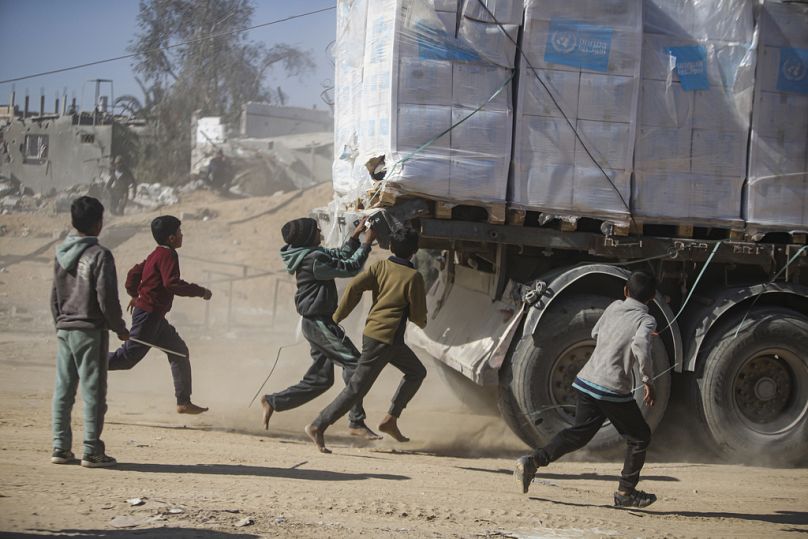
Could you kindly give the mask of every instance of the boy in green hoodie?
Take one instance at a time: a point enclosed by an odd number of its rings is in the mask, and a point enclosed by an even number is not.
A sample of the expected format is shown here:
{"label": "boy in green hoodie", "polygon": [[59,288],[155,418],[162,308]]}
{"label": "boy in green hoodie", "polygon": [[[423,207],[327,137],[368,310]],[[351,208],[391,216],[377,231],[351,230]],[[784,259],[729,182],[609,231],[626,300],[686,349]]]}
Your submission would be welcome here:
{"label": "boy in green hoodie", "polygon": [[[350,379],[357,364],[360,354],[343,330],[332,320],[338,301],[335,279],[355,276],[360,272],[375,238],[375,232],[370,229],[366,232],[364,242],[360,244],[359,238],[365,227],[366,220],[362,219],[341,249],[326,249],[320,246],[321,236],[316,219],[300,218],[286,223],[281,230],[285,244],[280,253],[288,272],[296,276],[297,286],[295,301],[297,312],[302,318],[302,333],[311,346],[312,364],[300,382],[280,392],[263,396],[261,401],[263,409],[263,424],[266,430],[273,412],[297,408],[322,394],[332,386],[334,381],[334,363],[341,365],[345,384]],[[365,412],[360,401],[355,403],[349,414],[349,431],[351,435],[371,439],[381,439],[365,425]]]}
{"label": "boy in green hoodie", "polygon": [[118,295],[115,265],[111,252],[99,244],[97,237],[103,226],[103,207],[97,199],[84,196],[73,201],[71,208],[72,225],[76,229],[57,248],[51,299],[51,309],[57,332],[56,380],[52,406],[53,430],[53,450],[51,463],[66,464],[76,460],[72,451],[71,413],[77,388],[80,384],[84,406],[84,451],[81,465],[90,468],[114,466],[117,460],[105,454],[105,447],[100,438],[106,410],[108,330],[113,331],[123,342],[130,337],[124,322]]}

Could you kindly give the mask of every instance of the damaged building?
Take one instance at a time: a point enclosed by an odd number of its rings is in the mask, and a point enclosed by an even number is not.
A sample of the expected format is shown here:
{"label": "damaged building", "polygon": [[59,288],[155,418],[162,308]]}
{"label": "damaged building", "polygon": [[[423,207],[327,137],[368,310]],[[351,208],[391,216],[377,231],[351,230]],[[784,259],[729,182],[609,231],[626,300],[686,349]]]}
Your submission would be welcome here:
{"label": "damaged building", "polygon": [[243,106],[238,130],[230,133],[220,117],[197,117],[193,123],[191,176],[204,177],[207,173],[208,163],[220,148],[231,162],[234,170],[232,185],[241,193],[256,196],[269,195],[276,192],[307,188],[331,180],[331,163],[333,156],[333,118],[330,111],[249,102]]}
{"label": "damaged building", "polygon": [[21,109],[12,93],[10,104],[0,107],[0,176],[26,190],[44,194],[60,191],[75,185],[102,181],[108,173],[112,157],[121,154],[126,155],[137,131],[142,129],[143,123],[126,118],[116,117],[108,109],[106,96],[98,97],[96,107],[90,112],[78,111],[75,98],[70,105],[56,97],[52,111],[46,111],[45,96],[41,96],[38,111],[30,110],[29,96],[25,98]]}

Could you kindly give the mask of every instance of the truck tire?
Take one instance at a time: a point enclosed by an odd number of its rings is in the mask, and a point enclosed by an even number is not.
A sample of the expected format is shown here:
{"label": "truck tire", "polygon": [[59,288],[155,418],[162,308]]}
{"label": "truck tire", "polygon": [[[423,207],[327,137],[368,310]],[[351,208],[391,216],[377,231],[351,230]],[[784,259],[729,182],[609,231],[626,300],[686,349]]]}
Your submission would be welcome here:
{"label": "truck tire", "polygon": [[530,424],[529,417],[519,407],[514,396],[512,386],[512,373],[511,362],[507,361],[502,366],[500,370],[499,385],[497,399],[497,406],[501,416],[506,424],[517,437],[529,447],[536,447],[535,428]]}
{"label": "truck tire", "polygon": [[808,454],[808,317],[789,309],[777,307],[760,307],[749,312],[736,338],[735,333],[744,316],[739,315],[721,326],[705,343],[703,359],[692,387],[693,398],[706,431],[706,441],[723,456],[757,465],[763,463],[796,464]]}
{"label": "truck tire", "polygon": [[[511,413],[523,415],[516,423],[518,436],[534,448],[546,445],[557,432],[572,424],[574,420],[575,391],[571,387],[573,380],[590,356],[595,343],[591,336],[592,328],[613,299],[595,295],[577,295],[557,300],[542,319],[535,335],[524,335],[517,344],[511,357],[509,379],[504,390],[510,393],[518,411],[511,409]],[[658,426],[664,414],[670,396],[671,380],[669,372],[655,381],[656,405],[650,409],[642,403],[642,391],[635,391],[635,397],[642,412],[652,431]],[[623,445],[622,438],[607,421],[587,447],[594,452],[611,455]],[[661,339],[655,338],[653,344],[654,372],[661,372],[670,367],[668,355]],[[634,380],[639,380],[639,371],[635,365]]]}

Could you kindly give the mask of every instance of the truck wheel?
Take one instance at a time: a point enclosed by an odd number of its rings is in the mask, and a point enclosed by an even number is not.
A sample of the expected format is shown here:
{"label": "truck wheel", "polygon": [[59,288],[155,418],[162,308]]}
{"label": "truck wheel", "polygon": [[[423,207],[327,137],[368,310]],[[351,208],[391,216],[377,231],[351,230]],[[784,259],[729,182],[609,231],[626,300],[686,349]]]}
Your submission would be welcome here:
{"label": "truck wheel", "polygon": [[502,366],[500,370],[499,385],[497,399],[497,406],[501,416],[506,424],[517,437],[529,447],[536,447],[536,441],[535,429],[531,423],[529,417],[520,408],[513,393],[511,361],[506,361]]}
{"label": "truck wheel", "polygon": [[[571,385],[576,375],[590,357],[595,345],[590,332],[605,309],[613,300],[607,297],[592,295],[578,295],[558,300],[544,316],[535,336],[522,336],[511,357],[511,379],[507,386],[523,418],[518,423],[518,435],[533,447],[546,445],[557,432],[573,423],[576,397]],[[642,391],[635,391],[635,397],[646,420],[653,431],[662,420],[670,395],[671,377],[669,372],[655,381],[656,405],[648,409],[642,402]],[[607,454],[623,445],[622,438],[607,421],[587,447],[591,450]],[[661,372],[670,366],[668,356],[661,339],[653,339],[653,353],[655,372]],[[639,370],[635,366],[633,386],[639,385]]]}
{"label": "truck wheel", "polygon": [[763,307],[751,311],[736,338],[735,332],[743,317],[738,316],[709,338],[704,347],[706,353],[694,385],[694,399],[707,432],[707,440],[723,455],[750,463],[772,462],[792,464],[806,457],[808,450],[808,318],[792,310],[774,307]]}

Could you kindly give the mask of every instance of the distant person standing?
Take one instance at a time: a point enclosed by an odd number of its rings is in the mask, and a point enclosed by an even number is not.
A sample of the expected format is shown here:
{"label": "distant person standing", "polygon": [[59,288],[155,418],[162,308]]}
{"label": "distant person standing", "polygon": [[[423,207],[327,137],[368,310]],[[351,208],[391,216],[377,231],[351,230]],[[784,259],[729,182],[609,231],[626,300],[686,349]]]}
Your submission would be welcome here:
{"label": "distant person standing", "polygon": [[110,210],[113,215],[123,215],[128,199],[130,188],[132,191],[132,196],[134,199],[134,194],[136,182],[129,168],[124,165],[122,156],[118,155],[114,160],[110,172],[110,177],[106,185],[106,188],[110,196],[111,204]]}
{"label": "distant person standing", "polygon": [[215,156],[211,159],[208,168],[208,181],[212,189],[224,193],[228,191],[233,178],[232,167],[229,159],[224,155],[223,150],[218,149]]}

